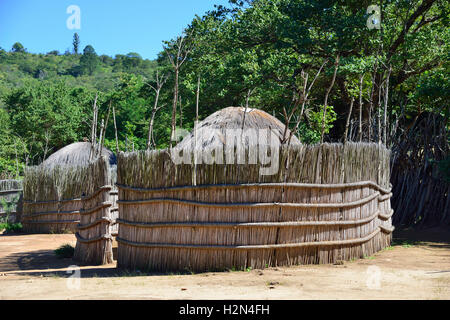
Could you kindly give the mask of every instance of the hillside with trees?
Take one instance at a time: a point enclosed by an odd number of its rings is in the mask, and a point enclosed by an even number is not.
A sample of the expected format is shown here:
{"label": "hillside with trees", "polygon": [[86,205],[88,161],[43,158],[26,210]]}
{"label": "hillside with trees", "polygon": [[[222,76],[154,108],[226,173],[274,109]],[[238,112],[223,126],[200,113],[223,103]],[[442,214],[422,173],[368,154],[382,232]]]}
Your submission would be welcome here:
{"label": "hillside with trees", "polygon": [[[92,107],[97,94],[99,110],[99,122],[107,119],[105,146],[116,151],[115,129],[111,114],[113,106],[117,122],[119,151],[168,147],[176,127],[192,129],[198,108],[200,121],[213,112],[228,106],[245,106],[263,109],[287,124],[304,143],[356,141],[382,143],[392,149],[393,181],[403,202],[396,204],[405,210],[397,222],[404,224],[447,221],[450,217],[437,211],[448,203],[449,160],[449,14],[450,4],[445,0],[382,1],[380,28],[368,28],[368,21],[373,24],[376,12],[367,10],[372,1],[340,0],[252,0],[243,1],[231,0],[227,7],[219,6],[203,16],[196,16],[179,36],[164,42],[157,60],[153,61],[142,59],[138,53],[109,57],[95,53],[95,43],[81,49],[79,35],[74,35],[72,52],[61,53],[54,51],[43,54],[30,54],[18,41],[10,50],[0,49],[0,172],[3,177],[21,175],[25,165],[37,165],[53,152],[70,143],[89,138],[93,114]],[[436,198],[414,197],[423,187],[428,195],[437,194]],[[428,206],[436,206],[436,213],[431,216],[424,209]]]}

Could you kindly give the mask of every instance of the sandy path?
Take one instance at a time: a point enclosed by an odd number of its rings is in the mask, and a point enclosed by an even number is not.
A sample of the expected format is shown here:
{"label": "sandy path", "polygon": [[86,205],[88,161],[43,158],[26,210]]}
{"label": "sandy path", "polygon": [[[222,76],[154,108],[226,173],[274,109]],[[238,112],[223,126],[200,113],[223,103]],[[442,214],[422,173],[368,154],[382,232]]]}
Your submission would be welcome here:
{"label": "sandy path", "polygon": [[81,277],[79,290],[73,286],[77,284],[66,272],[68,266],[75,264],[71,259],[57,259],[52,251],[62,244],[69,243],[75,245],[74,235],[2,235],[0,239],[0,299],[193,299],[450,299],[450,241],[442,241],[442,237],[428,237],[431,241],[410,245],[396,245],[365,259],[347,262],[343,265],[316,265],[273,268],[257,270],[234,272],[191,274],[146,274],[138,273],[128,274],[115,268],[115,264],[100,267],[81,266]]}

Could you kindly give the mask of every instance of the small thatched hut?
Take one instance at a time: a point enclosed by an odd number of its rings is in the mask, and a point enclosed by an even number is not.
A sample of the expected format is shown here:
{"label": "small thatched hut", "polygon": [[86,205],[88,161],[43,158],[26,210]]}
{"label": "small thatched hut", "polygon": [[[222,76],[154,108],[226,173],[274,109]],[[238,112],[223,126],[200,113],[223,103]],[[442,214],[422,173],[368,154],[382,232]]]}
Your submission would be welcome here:
{"label": "small thatched hut", "polygon": [[[48,157],[41,165],[48,167],[59,165],[74,165],[81,166],[89,164],[91,157],[92,146],[90,142],[77,142],[66,146],[62,148]],[[109,160],[110,165],[116,165],[116,157],[113,152],[103,147],[101,154],[101,156],[106,156]]]}
{"label": "small thatched hut", "polygon": [[[118,267],[156,270],[160,271],[188,269],[198,271],[222,269],[315,263],[331,263],[369,255],[389,245],[392,233],[389,176],[389,150],[376,144],[360,143],[309,145],[300,144],[294,136],[289,143],[280,144],[285,131],[282,123],[260,110],[252,109],[244,115],[243,108],[226,108],[202,121],[175,149],[118,154],[119,216]],[[196,161],[204,158],[202,153],[210,153],[210,149],[214,150],[213,161]],[[263,134],[247,135],[245,129],[256,128],[262,130]],[[267,128],[277,139],[266,140]],[[261,148],[268,140],[271,148]],[[244,155],[233,151],[244,148]],[[276,170],[263,171],[268,165]],[[238,132],[226,132],[227,127]],[[256,153],[257,162],[251,162]],[[183,152],[183,157],[173,155]]]}
{"label": "small thatched hut", "polygon": [[99,183],[114,185],[116,173],[115,155],[104,147],[101,159],[105,159],[109,172],[107,176],[102,170],[93,171],[89,169],[97,160],[90,160],[91,144],[87,142],[79,142],[66,146],[52,155],[39,166],[26,168],[24,182],[24,207],[23,224],[25,232],[38,233],[54,233],[77,232],[77,226],[80,222],[80,217],[83,213],[83,195],[88,195],[90,190]]}

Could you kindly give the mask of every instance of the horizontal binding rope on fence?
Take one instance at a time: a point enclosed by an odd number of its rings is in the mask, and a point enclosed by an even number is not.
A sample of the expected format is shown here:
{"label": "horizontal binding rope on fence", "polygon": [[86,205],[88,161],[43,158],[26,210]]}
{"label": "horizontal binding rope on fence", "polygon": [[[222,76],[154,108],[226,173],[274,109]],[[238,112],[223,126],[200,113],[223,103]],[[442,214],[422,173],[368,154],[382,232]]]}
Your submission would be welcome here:
{"label": "horizontal binding rope on fence", "polygon": [[201,207],[220,208],[242,208],[275,207],[311,208],[333,208],[352,207],[364,204],[380,196],[380,192],[375,192],[375,193],[365,198],[353,202],[333,203],[285,203],[277,202],[255,203],[213,203],[171,198],[159,198],[136,200],[120,200],[116,202],[123,205],[138,205],[150,203],[165,203],[182,204]]}
{"label": "horizontal binding rope on fence", "polygon": [[102,191],[104,190],[108,190],[114,188],[111,186],[101,186],[95,193],[91,195],[80,198],[75,198],[56,200],[39,201],[27,200],[23,200],[24,204],[31,205],[45,204],[56,203],[73,202],[77,201],[88,200],[92,198]]}
{"label": "horizontal binding rope on fence", "polygon": [[392,233],[395,229],[395,227],[393,226],[390,228],[380,225],[379,227],[381,231],[388,234]]}
{"label": "horizontal binding rope on fence", "polygon": [[80,241],[82,243],[92,243],[104,240],[112,240],[112,236],[110,235],[104,235],[97,237],[89,239],[84,239],[78,232],[74,234],[79,242]]}
{"label": "horizontal binding rope on fence", "polygon": [[106,222],[111,223],[112,221],[113,220],[107,217],[102,217],[90,223],[82,225],[82,224],[77,225],[77,228],[81,230],[87,229],[97,225],[103,222]]}
{"label": "horizontal binding rope on fence", "polygon": [[392,198],[393,194],[394,193],[390,193],[379,197],[379,201],[382,202],[387,200],[391,198]]}
{"label": "horizontal binding rope on fence", "polygon": [[136,247],[153,248],[169,248],[192,249],[213,249],[211,250],[222,249],[249,250],[254,249],[266,249],[289,248],[293,248],[309,246],[329,246],[342,245],[357,244],[366,242],[370,240],[376,236],[381,230],[380,228],[376,228],[376,230],[369,235],[363,238],[347,240],[329,241],[306,242],[298,243],[277,244],[261,245],[239,245],[235,246],[219,245],[205,245],[183,244],[154,243],[143,243],[135,242],[116,237],[116,241],[127,245]]}
{"label": "horizontal binding rope on fence", "polygon": [[99,205],[95,207],[85,210],[84,209],[80,210],[80,214],[85,215],[90,214],[94,212],[98,211],[104,208],[112,206],[112,202],[110,201],[107,201],[103,202]]}
{"label": "horizontal binding rope on fence", "polygon": [[108,190],[110,190],[114,187],[110,185],[106,185],[99,188],[92,194],[90,195],[84,196],[83,195],[81,199],[85,201],[90,200],[92,198],[93,198],[99,194],[103,191]]}
{"label": "horizontal binding rope on fence", "polygon": [[80,220],[51,220],[49,221],[25,221],[22,223],[27,224],[71,224],[80,223]]}
{"label": "horizontal binding rope on fence", "polygon": [[50,215],[69,215],[80,214],[80,210],[75,210],[73,211],[58,211],[40,212],[34,213],[27,215],[23,216],[24,219],[31,218],[39,216]]}
{"label": "horizontal binding rope on fence", "polygon": [[387,220],[393,216],[394,211],[392,208],[387,215],[384,215],[380,213],[379,216],[381,219],[386,220]]}
{"label": "horizontal binding rope on fence", "polygon": [[144,188],[134,187],[116,183],[116,186],[120,189],[130,190],[138,192],[152,192],[196,190],[198,189],[229,188],[243,188],[276,187],[310,188],[327,188],[332,189],[349,188],[356,187],[369,186],[373,187],[379,191],[384,194],[390,193],[391,189],[386,189],[371,181],[363,181],[361,182],[350,183],[336,184],[319,184],[297,183],[267,183],[235,184],[213,184],[193,186],[189,185],[189,186],[161,187],[163,188]]}
{"label": "horizontal binding rope on fence", "polygon": [[9,190],[0,190],[0,194],[4,194],[15,193],[21,192],[24,190],[20,189],[13,189]]}
{"label": "horizontal binding rope on fence", "polygon": [[24,200],[24,204],[29,205],[49,204],[54,203],[55,203],[74,202],[83,200],[80,198],[74,198],[70,199],[54,200],[43,201],[40,201]]}
{"label": "horizontal binding rope on fence", "polygon": [[134,222],[121,219],[116,219],[119,224],[144,228],[173,227],[191,227],[195,228],[197,227],[201,228],[214,227],[233,228],[244,227],[291,227],[314,226],[319,226],[330,225],[334,226],[345,225],[357,225],[369,222],[375,219],[380,214],[377,212],[373,215],[364,219],[354,220],[330,221],[302,221],[280,222],[260,222],[240,223],[216,222],[212,223],[208,222],[162,222],[156,223]]}

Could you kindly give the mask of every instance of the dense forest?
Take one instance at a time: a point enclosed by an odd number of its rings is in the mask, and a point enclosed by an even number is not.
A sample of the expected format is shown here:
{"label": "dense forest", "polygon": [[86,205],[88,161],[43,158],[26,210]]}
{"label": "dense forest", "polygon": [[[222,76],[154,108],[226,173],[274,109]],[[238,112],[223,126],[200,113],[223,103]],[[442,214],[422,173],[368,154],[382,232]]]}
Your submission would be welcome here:
{"label": "dense forest", "polygon": [[[0,48],[0,174],[2,178],[22,175],[24,166],[38,164],[56,150],[75,141],[90,140],[94,100],[99,108],[98,122],[106,122],[105,146],[116,152],[115,129],[111,114],[112,106],[117,121],[118,147],[120,151],[168,147],[175,127],[192,129],[196,116],[197,95],[200,120],[217,110],[230,106],[247,106],[263,109],[286,123],[304,143],[355,141],[383,143],[392,149],[393,178],[400,184],[412,177],[419,184],[429,178],[440,191],[429,189],[427,193],[440,192],[439,198],[447,192],[450,179],[449,140],[449,16],[450,2],[443,0],[385,0],[380,2],[381,12],[367,9],[374,1],[338,0],[231,0],[228,6],[218,6],[203,16],[196,16],[178,37],[165,41],[156,61],[145,60],[137,53],[116,56],[96,55],[94,43],[81,49],[81,40],[76,33],[73,39],[73,51],[62,54],[56,51],[40,54],[29,53],[19,41],[11,48]],[[402,223],[412,223],[425,218],[417,213],[401,216]],[[446,199],[420,201],[419,206],[441,205]],[[403,196],[406,203],[416,189],[410,188]]]}

